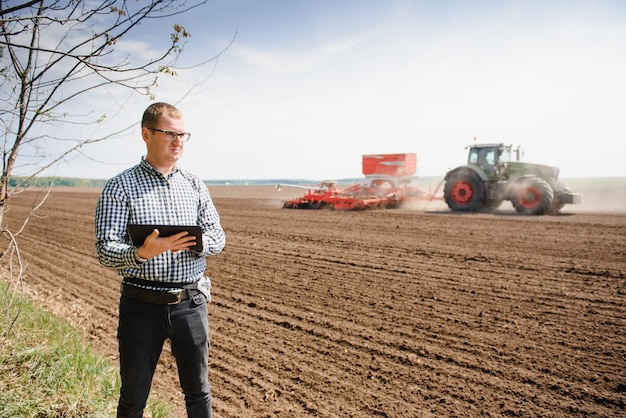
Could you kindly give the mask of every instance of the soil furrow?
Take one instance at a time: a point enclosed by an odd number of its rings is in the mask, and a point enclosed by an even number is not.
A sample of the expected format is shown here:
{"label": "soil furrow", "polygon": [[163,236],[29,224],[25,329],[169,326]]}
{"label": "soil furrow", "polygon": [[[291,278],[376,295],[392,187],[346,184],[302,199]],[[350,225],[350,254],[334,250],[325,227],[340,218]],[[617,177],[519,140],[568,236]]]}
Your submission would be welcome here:
{"label": "soil furrow", "polygon": [[[226,418],[292,416],[345,417],[456,417],[511,416],[536,417],[603,417],[624,415],[626,407],[626,277],[626,214],[576,213],[574,209],[557,216],[525,217],[505,208],[490,213],[454,214],[438,206],[424,212],[404,209],[354,212],[281,210],[280,196],[270,187],[210,188],[227,234],[227,247],[221,255],[207,258],[207,273],[213,279],[213,301],[209,307],[211,334],[210,363],[215,415]],[[23,282],[36,299],[86,330],[91,344],[114,360],[117,356],[116,327],[120,277],[99,265],[94,250],[93,214],[99,191],[55,189],[18,239],[27,270]],[[176,417],[185,415],[174,363],[167,344],[155,375],[153,391],[170,400]],[[7,226],[15,231],[33,206],[36,191],[13,195],[6,216]]]}

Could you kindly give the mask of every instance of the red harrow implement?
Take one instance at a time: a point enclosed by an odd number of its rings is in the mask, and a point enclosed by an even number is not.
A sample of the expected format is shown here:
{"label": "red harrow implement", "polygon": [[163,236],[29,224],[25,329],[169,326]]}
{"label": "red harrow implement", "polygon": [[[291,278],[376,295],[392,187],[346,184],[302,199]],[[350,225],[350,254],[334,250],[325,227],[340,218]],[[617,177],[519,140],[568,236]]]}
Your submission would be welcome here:
{"label": "red harrow implement", "polygon": [[419,200],[443,200],[430,191],[426,192],[410,185],[416,171],[417,157],[413,152],[404,154],[391,154],[363,155],[363,173],[365,177],[364,181],[345,188],[339,188],[337,181],[323,181],[319,186],[277,185],[277,191],[284,187],[292,187],[306,189],[304,196],[282,202],[284,208],[311,209],[318,209],[326,207],[339,210],[355,210],[373,208],[398,208],[402,203]]}

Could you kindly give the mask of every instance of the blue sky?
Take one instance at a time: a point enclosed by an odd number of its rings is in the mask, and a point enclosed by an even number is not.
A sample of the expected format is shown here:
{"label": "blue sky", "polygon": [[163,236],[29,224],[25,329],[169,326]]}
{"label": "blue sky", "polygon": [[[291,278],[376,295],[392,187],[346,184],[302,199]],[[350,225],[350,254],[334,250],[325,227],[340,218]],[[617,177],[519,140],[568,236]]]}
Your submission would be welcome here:
{"label": "blue sky", "polygon": [[[523,146],[526,160],[559,166],[563,177],[626,177],[626,1],[536,0],[497,1],[315,0],[215,0],[187,15],[175,18],[191,33],[180,64],[185,65],[206,60],[221,51],[236,33],[235,41],[216,64],[180,71],[174,79],[161,79],[155,99],[176,103],[186,116],[188,130],[193,133],[180,164],[206,179],[253,179],[300,178],[319,180],[361,176],[362,154],[415,152],[420,156],[419,176],[443,176],[448,169],[466,162],[466,146],[474,142],[503,142]],[[146,151],[137,128],[118,138],[85,149],[82,155],[58,166],[56,175],[75,177],[107,178],[136,163]],[[108,123],[96,129],[81,131],[83,136],[98,135],[138,121],[149,99],[111,95],[81,103],[107,112]],[[145,54],[148,40],[170,32],[171,22],[161,21],[147,26],[130,41],[118,47]],[[181,94],[195,85],[190,95]]]}

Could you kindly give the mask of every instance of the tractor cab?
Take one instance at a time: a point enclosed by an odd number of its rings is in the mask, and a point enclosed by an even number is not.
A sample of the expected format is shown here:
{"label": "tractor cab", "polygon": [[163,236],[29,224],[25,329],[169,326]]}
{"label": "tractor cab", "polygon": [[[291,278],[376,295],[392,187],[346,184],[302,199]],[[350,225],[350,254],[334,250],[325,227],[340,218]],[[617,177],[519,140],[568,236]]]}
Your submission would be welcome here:
{"label": "tractor cab", "polygon": [[468,159],[468,164],[479,165],[482,167],[489,166],[495,166],[499,163],[501,163],[519,160],[520,150],[513,150],[511,145],[497,144],[483,144],[481,145],[474,145],[467,147],[470,148]]}
{"label": "tractor cab", "polygon": [[514,161],[519,161],[521,153],[521,148],[513,149],[512,145],[501,144],[481,144],[468,146],[469,150],[468,159],[468,165],[480,167],[486,174],[488,178],[495,178],[498,174],[502,176],[506,170],[506,163]]}

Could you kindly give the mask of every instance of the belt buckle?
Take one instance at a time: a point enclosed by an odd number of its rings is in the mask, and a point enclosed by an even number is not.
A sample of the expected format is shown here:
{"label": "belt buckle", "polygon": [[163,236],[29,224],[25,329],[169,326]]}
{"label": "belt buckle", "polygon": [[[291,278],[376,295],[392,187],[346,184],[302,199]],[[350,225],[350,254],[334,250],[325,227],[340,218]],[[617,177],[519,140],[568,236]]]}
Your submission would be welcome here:
{"label": "belt buckle", "polygon": [[166,304],[169,305],[176,305],[183,301],[185,292],[186,291],[182,290],[176,293],[173,293],[171,294],[177,298],[172,301],[170,301]]}

